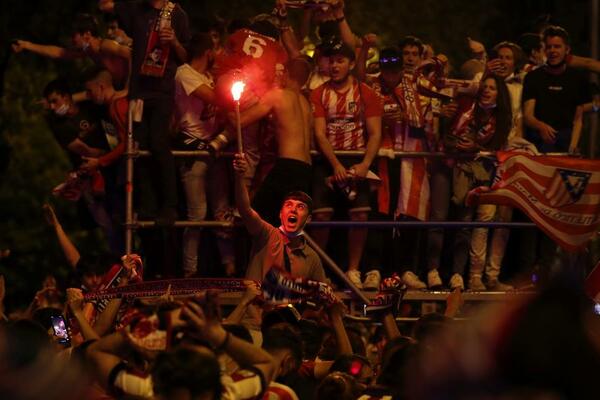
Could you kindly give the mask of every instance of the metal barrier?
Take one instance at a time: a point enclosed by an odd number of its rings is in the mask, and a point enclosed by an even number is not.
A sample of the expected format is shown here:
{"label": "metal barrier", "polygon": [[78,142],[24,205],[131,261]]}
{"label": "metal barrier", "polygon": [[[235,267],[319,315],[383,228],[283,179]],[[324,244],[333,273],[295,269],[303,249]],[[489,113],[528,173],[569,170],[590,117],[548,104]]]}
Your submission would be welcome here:
{"label": "metal barrier", "polygon": [[[362,222],[348,221],[325,221],[321,222],[311,222],[308,226],[317,227],[350,228],[355,227],[386,229],[399,227],[408,228],[449,228],[454,229],[466,227],[513,228],[526,228],[535,227],[534,223],[506,222],[485,222],[423,221],[366,221]],[[133,210],[133,180],[134,158],[140,156],[145,157],[151,155],[150,151],[134,150],[131,116],[130,114],[127,140],[126,163],[126,219],[125,224],[126,254],[131,253],[133,240],[133,229],[156,227],[155,221],[135,221]],[[496,157],[494,152],[465,153],[415,152],[395,151],[388,149],[380,149],[378,156],[392,159],[397,157],[406,158],[461,158]],[[370,301],[359,289],[355,287],[333,260],[308,237],[307,238],[311,245],[335,274],[339,276],[362,302],[366,304]],[[183,227],[230,228],[237,225],[231,222],[209,221],[176,221],[173,226],[178,228]],[[207,151],[186,151],[176,150],[172,152],[175,157],[200,157],[207,158],[212,155]],[[335,151],[336,156],[345,157],[360,157],[364,156],[364,151]],[[232,157],[235,153],[222,153],[221,157]],[[317,156],[321,154],[311,150],[311,155]],[[557,153],[548,153],[544,155],[565,155]]]}

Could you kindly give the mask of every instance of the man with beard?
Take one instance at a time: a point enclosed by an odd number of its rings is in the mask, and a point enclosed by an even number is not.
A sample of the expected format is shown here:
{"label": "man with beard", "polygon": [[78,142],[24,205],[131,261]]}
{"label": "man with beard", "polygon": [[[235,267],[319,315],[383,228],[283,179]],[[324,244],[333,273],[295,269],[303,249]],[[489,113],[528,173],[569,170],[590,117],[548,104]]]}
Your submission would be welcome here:
{"label": "man with beard", "polygon": [[[540,152],[575,152],[577,148],[582,128],[583,105],[591,101],[588,84],[583,73],[576,71],[567,65],[567,58],[571,51],[568,32],[559,26],[550,26],[543,33],[547,63],[526,75],[522,94],[524,121],[528,129],[525,133],[526,139],[535,144]],[[535,263],[536,244],[539,242],[540,267],[544,273],[548,272],[556,254],[556,245],[549,237],[536,228],[531,234],[523,235],[519,266],[529,272]]]}
{"label": "man with beard", "polygon": [[588,85],[584,76],[567,66],[567,57],[571,52],[569,34],[562,27],[552,26],[545,30],[543,36],[547,58],[547,62],[545,66],[529,73],[525,78],[523,91],[524,117],[525,123],[529,129],[525,137],[532,142],[543,152],[572,152],[577,149],[582,127],[583,104],[590,102]]}

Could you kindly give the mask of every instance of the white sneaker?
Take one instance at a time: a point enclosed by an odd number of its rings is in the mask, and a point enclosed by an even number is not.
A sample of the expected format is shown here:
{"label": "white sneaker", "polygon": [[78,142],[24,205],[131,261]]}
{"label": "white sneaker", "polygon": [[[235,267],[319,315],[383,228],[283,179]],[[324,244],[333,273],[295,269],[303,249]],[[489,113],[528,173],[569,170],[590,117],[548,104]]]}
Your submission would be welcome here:
{"label": "white sneaker", "polygon": [[427,285],[429,289],[437,289],[441,287],[442,286],[442,282],[441,278],[437,269],[433,269],[428,272],[427,277]]}
{"label": "white sneaker", "polygon": [[379,289],[381,278],[380,272],[377,270],[372,270],[368,272],[367,271],[363,285],[363,289],[366,290],[371,291],[375,291]]}
{"label": "white sneaker", "polygon": [[418,290],[427,288],[427,286],[424,282],[420,280],[418,276],[411,271],[406,271],[402,276],[402,280],[405,285],[410,289],[416,289]]}
{"label": "white sneaker", "polygon": [[464,290],[464,283],[463,279],[461,275],[457,273],[456,273],[452,275],[452,276],[449,283],[450,285],[450,289],[453,290],[458,288],[459,289]]}
{"label": "white sneaker", "polygon": [[469,290],[476,291],[486,291],[487,289],[482,280],[481,276],[477,275],[473,275],[469,278],[468,287],[469,285]]}
{"label": "white sneaker", "polygon": [[361,274],[359,270],[347,270],[346,275],[349,279],[357,288],[362,290],[363,289],[363,285],[361,279]]}

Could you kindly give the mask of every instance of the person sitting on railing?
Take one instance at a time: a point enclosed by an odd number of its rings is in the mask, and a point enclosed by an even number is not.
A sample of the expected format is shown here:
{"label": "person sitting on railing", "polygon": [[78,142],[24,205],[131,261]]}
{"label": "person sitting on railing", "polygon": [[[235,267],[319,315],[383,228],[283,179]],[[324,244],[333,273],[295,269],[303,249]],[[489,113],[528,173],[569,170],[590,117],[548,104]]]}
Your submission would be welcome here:
{"label": "person sitting on railing", "polygon": [[[464,97],[458,99],[458,110],[451,127],[451,133],[446,138],[446,147],[450,150],[465,152],[476,152],[482,150],[500,150],[505,143],[512,126],[511,106],[509,94],[503,79],[496,76],[490,76],[483,79],[476,98]],[[453,172],[454,178],[452,200],[457,207],[457,218],[461,221],[471,221],[476,211],[478,221],[490,221],[494,215],[495,208],[483,205],[476,209],[465,206],[465,198],[468,191],[478,186],[490,185],[493,177],[494,165],[492,160],[481,158],[472,160],[468,159],[456,161]],[[471,248],[471,254],[480,252],[481,243],[487,240],[487,228],[476,228],[472,231],[468,228],[461,228],[455,235],[453,266],[450,284],[451,289],[464,289],[463,276]],[[469,290],[487,290],[482,281],[484,263],[472,263],[469,278]]]}
{"label": "person sitting on railing", "polygon": [[[370,210],[369,185],[365,178],[379,148],[381,133],[381,120],[383,113],[383,105],[379,96],[370,88],[352,76],[351,72],[355,65],[355,51],[342,43],[337,43],[329,48],[331,80],[316,89],[311,95],[315,120],[315,136],[317,144],[327,162],[320,160],[315,163],[313,194],[315,198],[315,207],[314,218],[318,221],[327,221],[331,220],[335,206],[345,205],[349,208],[350,220],[355,221],[366,221]],[[360,265],[368,232],[366,228],[349,228],[348,239],[348,276],[357,287],[362,288]],[[340,150],[365,150],[361,161],[357,163],[355,159],[339,159],[334,152]],[[324,249],[329,239],[329,228],[313,229],[314,240]],[[333,188],[328,187],[326,180],[333,176]],[[340,195],[345,198],[343,202],[335,201]]]}

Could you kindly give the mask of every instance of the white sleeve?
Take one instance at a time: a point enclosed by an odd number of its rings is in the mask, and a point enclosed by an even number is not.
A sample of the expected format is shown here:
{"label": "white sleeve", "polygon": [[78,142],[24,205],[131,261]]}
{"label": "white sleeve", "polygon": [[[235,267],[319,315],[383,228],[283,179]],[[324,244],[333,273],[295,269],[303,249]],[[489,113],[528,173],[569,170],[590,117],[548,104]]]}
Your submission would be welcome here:
{"label": "white sleeve", "polygon": [[253,371],[245,370],[239,370],[234,373],[234,377],[227,375],[222,375],[221,380],[223,388],[221,399],[224,400],[248,400],[257,398],[263,391],[263,383],[261,377]]}
{"label": "white sleeve", "polygon": [[210,87],[210,82],[201,74],[197,72],[187,65],[184,65],[178,68],[175,79],[179,82],[187,95],[191,95],[194,91],[203,85],[206,85]]}
{"label": "white sleeve", "polygon": [[126,393],[124,394],[145,398],[154,398],[152,377],[150,375],[146,376],[137,375],[122,369],[117,375],[113,383],[115,387]]}

